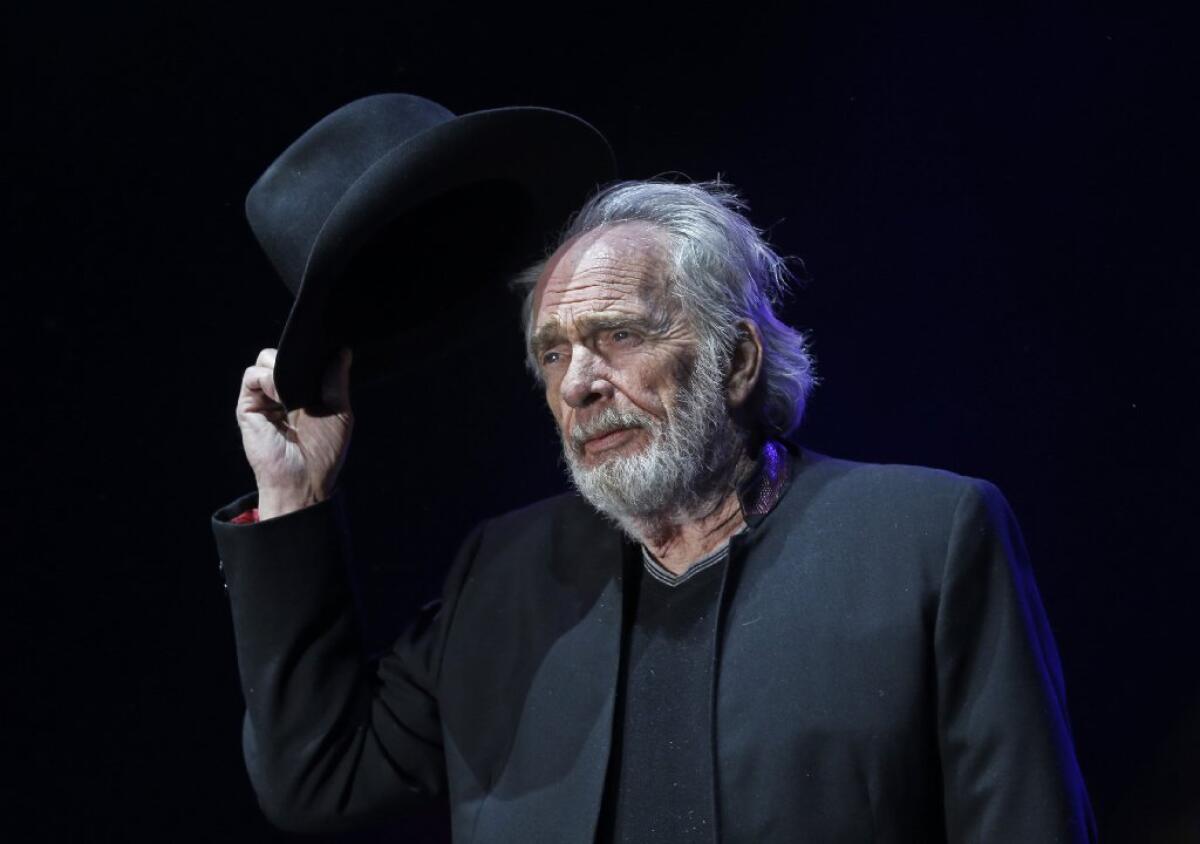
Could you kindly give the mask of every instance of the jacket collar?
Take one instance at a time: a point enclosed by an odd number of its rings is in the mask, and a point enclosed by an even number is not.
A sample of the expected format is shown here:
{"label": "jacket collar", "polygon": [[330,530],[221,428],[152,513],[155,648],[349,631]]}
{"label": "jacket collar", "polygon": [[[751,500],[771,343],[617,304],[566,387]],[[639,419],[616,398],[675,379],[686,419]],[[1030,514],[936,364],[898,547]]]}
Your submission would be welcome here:
{"label": "jacket collar", "polygon": [[739,498],[744,519],[749,529],[753,529],[774,509],[786,492],[792,481],[795,446],[768,437],[760,447],[753,472],[739,488]]}

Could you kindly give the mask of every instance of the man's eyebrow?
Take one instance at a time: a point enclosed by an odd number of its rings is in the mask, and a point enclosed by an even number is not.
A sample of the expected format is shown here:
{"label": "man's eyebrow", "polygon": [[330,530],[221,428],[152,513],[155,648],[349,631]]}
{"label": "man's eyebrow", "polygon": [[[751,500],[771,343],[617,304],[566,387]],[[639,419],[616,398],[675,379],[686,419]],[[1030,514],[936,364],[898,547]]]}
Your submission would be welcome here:
{"label": "man's eyebrow", "polygon": [[580,326],[582,333],[589,334],[599,331],[610,330],[618,328],[634,328],[648,331],[650,327],[648,320],[641,316],[608,314],[582,316],[577,322]]}
{"label": "man's eyebrow", "polygon": [[562,336],[561,327],[558,322],[548,322],[535,332],[530,341],[530,349],[535,354],[539,352],[543,349],[551,345]]}
{"label": "man's eyebrow", "polygon": [[[651,333],[655,330],[653,321],[643,316],[607,314],[585,315],[574,321],[583,335],[589,335],[598,331],[611,330],[619,328],[632,328]],[[530,343],[531,350],[536,353],[562,339],[563,333],[561,325],[556,321],[547,323],[537,330]]]}

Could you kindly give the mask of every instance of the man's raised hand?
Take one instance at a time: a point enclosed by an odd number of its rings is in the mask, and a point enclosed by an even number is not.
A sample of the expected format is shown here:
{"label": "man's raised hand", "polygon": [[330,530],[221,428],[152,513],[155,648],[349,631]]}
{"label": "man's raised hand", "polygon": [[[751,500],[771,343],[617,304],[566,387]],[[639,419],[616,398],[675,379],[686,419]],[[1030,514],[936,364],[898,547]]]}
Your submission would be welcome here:
{"label": "man's raised hand", "polygon": [[245,370],[237,403],[236,414],[247,458],[256,478],[259,492],[259,519],[265,519],[285,514],[324,500],[330,496],[349,448],[353,424],[349,388],[352,351],[346,347],[327,365],[322,382],[322,405],[285,412],[274,385],[275,348],[266,348],[259,353],[256,363]]}

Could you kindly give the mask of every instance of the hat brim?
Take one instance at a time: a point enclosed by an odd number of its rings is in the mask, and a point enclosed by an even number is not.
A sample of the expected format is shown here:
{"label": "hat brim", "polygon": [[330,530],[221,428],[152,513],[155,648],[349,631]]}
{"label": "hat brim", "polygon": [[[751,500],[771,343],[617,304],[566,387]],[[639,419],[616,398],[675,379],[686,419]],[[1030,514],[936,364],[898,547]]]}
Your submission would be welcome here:
{"label": "hat brim", "polygon": [[[488,244],[496,259],[472,253],[473,230],[452,233],[462,245],[457,254],[434,255],[429,248],[412,250],[422,253],[414,262],[405,257],[397,278],[383,281],[402,297],[428,282],[432,268],[440,290],[421,289],[413,304],[436,296],[460,298],[495,274],[540,258],[570,217],[596,188],[616,177],[613,153],[602,135],[585,121],[562,111],[535,107],[512,107],[470,113],[438,125],[401,144],[370,167],[337,202],[313,242],[292,309],[278,345],[273,378],[283,404],[289,410],[321,404],[321,375],[339,345],[357,345],[357,328],[337,303],[345,292],[340,281],[357,256],[396,221],[441,201],[436,226],[502,226],[519,233],[503,256]],[[387,363],[382,353],[360,355],[356,348],[351,390],[385,374]],[[491,210],[505,215],[482,220],[474,216],[480,194],[504,205]],[[453,206],[457,196],[474,195],[476,207],[456,216]],[[411,312],[406,320],[419,323],[426,315]]]}

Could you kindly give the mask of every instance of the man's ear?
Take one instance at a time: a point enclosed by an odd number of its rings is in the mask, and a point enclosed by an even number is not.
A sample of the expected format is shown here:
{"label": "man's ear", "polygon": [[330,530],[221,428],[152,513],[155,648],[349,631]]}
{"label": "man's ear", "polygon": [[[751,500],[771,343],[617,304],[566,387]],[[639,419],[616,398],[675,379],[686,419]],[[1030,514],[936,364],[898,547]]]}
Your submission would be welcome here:
{"label": "man's ear", "polygon": [[727,383],[727,397],[730,407],[737,408],[744,404],[752,393],[760,377],[763,347],[758,327],[753,321],[743,320],[738,323],[739,336],[733,351]]}

